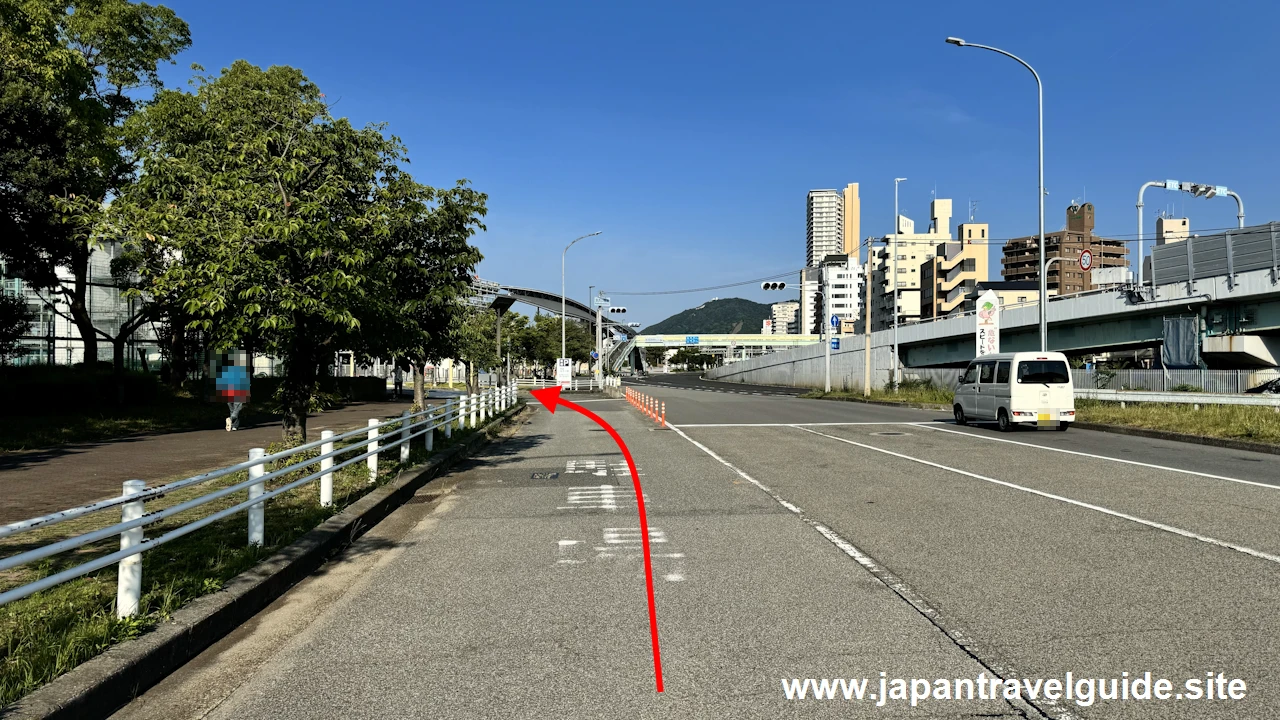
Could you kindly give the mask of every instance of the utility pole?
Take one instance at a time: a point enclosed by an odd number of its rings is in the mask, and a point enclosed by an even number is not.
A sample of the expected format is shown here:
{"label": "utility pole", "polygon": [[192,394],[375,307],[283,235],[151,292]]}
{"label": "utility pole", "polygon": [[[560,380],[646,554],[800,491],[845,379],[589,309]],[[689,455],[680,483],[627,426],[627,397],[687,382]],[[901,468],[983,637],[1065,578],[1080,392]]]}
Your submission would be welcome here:
{"label": "utility pole", "polygon": [[603,380],[603,365],[604,359],[602,343],[602,305],[597,302],[596,307],[597,312],[596,317],[596,350],[597,354],[596,371],[596,376],[597,380]]}
{"label": "utility pole", "polygon": [[899,217],[898,184],[908,178],[894,178],[895,198],[892,256],[893,275],[892,279],[893,295],[893,377],[894,392],[896,393],[900,384],[899,367],[898,318],[899,312],[899,282],[897,278],[899,269],[898,236],[900,234]]}
{"label": "utility pole", "polygon": [[872,330],[871,323],[872,318],[871,307],[872,265],[873,249],[872,238],[868,236],[867,241],[868,248],[866,270],[866,307],[865,312],[864,383],[864,397],[869,397],[871,393],[871,354],[872,350],[871,337]]}
{"label": "utility pole", "polygon": [[830,321],[830,288],[828,274],[828,265],[824,262],[821,271],[824,305],[824,315],[822,323],[825,335],[825,392],[831,392],[831,341],[832,335]]}

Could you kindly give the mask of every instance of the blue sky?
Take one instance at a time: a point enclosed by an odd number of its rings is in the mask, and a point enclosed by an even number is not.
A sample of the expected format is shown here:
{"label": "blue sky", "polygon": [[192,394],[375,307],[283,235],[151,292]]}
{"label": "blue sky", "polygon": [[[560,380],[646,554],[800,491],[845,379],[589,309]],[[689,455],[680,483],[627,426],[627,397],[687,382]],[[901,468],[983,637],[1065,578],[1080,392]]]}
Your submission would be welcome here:
{"label": "blue sky", "polygon": [[[1035,65],[1045,84],[1046,230],[1060,229],[1068,202],[1085,197],[1096,206],[1099,234],[1135,238],[1137,188],[1148,180],[1180,179],[1227,186],[1243,195],[1249,225],[1280,219],[1275,72],[1280,66],[1280,45],[1273,40],[1280,2],[1237,2],[1224,7],[1201,2],[958,3],[548,2],[265,2],[177,0],[169,3],[192,27],[193,47],[162,75],[169,86],[183,86],[193,61],[214,72],[237,59],[300,67],[356,124],[383,122],[408,145],[414,177],[441,186],[465,177],[489,196],[488,230],[475,241],[486,255],[479,274],[506,284],[558,289],[561,249],[577,235],[603,230],[568,253],[567,293],[585,302],[590,284],[612,291],[684,289],[796,271],[803,265],[805,193],[860,182],[863,235],[883,235],[892,228],[894,176],[910,178],[901,187],[901,211],[925,226],[932,192],[953,199],[958,220],[970,198],[979,201],[976,220],[990,223],[994,239],[1036,232],[1035,82],[1022,66],[990,52],[946,45],[948,34],[1003,48]],[[1147,192],[1145,230],[1150,237],[1158,208],[1187,213],[1194,229],[1234,227],[1236,208],[1229,198],[1206,200],[1156,189]],[[785,295],[748,287],[694,294],[612,299],[629,307],[628,319],[648,324],[715,296],[774,301]]]}

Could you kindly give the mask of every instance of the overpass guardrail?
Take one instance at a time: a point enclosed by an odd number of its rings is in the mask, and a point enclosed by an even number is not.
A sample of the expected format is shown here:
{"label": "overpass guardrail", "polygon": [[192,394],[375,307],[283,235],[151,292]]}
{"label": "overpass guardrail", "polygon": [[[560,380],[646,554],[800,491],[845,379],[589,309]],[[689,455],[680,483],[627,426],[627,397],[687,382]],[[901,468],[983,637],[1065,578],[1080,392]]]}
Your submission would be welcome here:
{"label": "overpass guardrail", "polygon": [[[120,508],[122,522],[36,547],[0,559],[0,573],[119,535],[120,549],[0,593],[0,606],[107,567],[118,564],[117,618],[132,617],[138,610],[142,588],[141,554],[240,512],[247,512],[249,545],[263,546],[265,537],[265,502],[283,493],[319,480],[321,506],[332,506],[333,472],[365,460],[371,484],[376,480],[379,454],[398,447],[400,462],[408,462],[411,441],[422,436],[429,452],[437,430],[449,439],[454,429],[474,428],[517,402],[516,386],[506,385],[481,393],[446,399],[445,404],[385,421],[370,419],[367,427],[338,434],[324,430],[320,439],[268,455],[262,448],[251,448],[248,461],[150,488],[141,480],[125,481],[120,496],[1,526],[0,540],[95,513]],[[214,501],[243,493],[246,499],[152,538],[144,538],[145,526]],[[184,489],[248,470],[248,479],[149,513],[145,503]],[[267,473],[268,463],[292,460],[301,453],[319,449],[319,456],[295,461]],[[315,464],[319,469],[268,490],[267,481],[282,480]],[[335,449],[335,442],[354,441]]]}

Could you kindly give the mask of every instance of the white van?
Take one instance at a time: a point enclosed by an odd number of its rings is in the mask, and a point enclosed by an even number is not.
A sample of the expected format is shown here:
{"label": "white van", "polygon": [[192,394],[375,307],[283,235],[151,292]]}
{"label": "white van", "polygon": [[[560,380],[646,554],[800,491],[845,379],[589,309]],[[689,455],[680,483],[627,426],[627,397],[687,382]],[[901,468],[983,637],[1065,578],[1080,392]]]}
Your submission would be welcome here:
{"label": "white van", "polygon": [[955,395],[953,411],[956,423],[962,426],[973,420],[997,421],[1000,430],[1009,431],[1016,423],[1055,427],[1064,432],[1075,419],[1074,394],[1071,375],[1066,356],[1055,352],[1019,352],[987,355],[973,360],[963,372]]}

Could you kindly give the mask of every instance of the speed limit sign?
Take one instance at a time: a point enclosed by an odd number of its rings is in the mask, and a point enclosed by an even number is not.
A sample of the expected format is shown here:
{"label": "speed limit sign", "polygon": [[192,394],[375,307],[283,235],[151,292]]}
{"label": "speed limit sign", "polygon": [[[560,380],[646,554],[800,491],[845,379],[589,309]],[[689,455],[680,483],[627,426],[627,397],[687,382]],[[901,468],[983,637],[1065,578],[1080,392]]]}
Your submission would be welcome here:
{"label": "speed limit sign", "polygon": [[1088,249],[1081,252],[1079,259],[1079,267],[1084,271],[1089,271],[1092,265],[1092,253]]}

